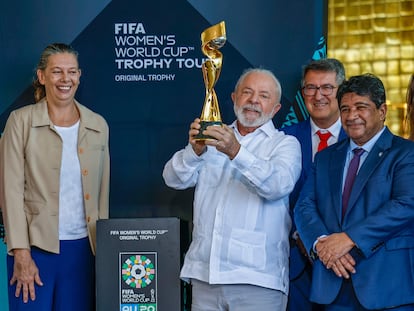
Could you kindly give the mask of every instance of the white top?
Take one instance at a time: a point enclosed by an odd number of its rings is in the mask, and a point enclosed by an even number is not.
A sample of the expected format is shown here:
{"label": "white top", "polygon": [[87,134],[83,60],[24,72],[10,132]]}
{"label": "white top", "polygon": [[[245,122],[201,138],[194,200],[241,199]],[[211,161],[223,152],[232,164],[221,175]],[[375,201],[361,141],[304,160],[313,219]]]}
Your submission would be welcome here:
{"label": "white top", "polygon": [[59,240],[71,240],[83,238],[88,236],[86,220],[83,201],[81,174],[80,162],[78,157],[77,146],[79,124],[79,120],[75,125],[68,127],[60,127],[55,125],[54,127],[59,134],[63,143],[60,176],[59,207]]}
{"label": "white top", "polygon": [[181,276],[185,280],[193,278],[212,284],[251,284],[282,291],[287,294],[289,283],[289,234],[291,227],[291,220],[289,214],[289,196],[300,174],[301,168],[301,157],[300,144],[295,138],[275,129],[271,120],[245,137],[239,134],[235,122],[231,125],[241,145],[240,151],[232,161],[224,154],[209,146],[200,157],[196,155],[190,145],[175,153],[165,166],[163,176],[167,185],[176,189],[184,189],[195,186],[193,229],[192,243],[186,254]]}

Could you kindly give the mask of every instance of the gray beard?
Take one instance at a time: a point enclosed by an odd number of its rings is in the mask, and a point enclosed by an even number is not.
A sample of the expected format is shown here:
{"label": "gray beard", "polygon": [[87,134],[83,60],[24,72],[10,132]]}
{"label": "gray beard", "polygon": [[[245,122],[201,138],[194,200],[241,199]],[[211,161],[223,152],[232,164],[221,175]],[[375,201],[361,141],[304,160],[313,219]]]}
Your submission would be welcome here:
{"label": "gray beard", "polygon": [[[234,111],[237,118],[241,125],[245,127],[259,127],[269,121],[272,117],[272,113],[266,114],[264,114],[261,110],[256,108],[256,106],[250,105],[246,105],[243,107],[237,107],[235,103],[234,106]],[[248,120],[245,116],[243,112],[243,111],[245,107],[248,107],[253,108],[258,112],[260,113],[259,117],[253,120]]]}

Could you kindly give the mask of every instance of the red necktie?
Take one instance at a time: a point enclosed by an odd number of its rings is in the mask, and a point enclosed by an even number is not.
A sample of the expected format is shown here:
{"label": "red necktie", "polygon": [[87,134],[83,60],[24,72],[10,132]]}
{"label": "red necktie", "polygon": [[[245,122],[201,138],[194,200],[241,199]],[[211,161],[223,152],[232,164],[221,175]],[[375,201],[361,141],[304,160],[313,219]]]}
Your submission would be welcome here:
{"label": "red necktie", "polygon": [[322,132],[318,130],[316,133],[319,137],[320,140],[317,151],[319,151],[318,152],[322,150],[328,146],[328,139],[333,135],[328,131],[322,134]]}
{"label": "red necktie", "polygon": [[342,216],[343,218],[345,214],[347,209],[350,196],[352,188],[359,166],[360,161],[360,157],[363,153],[365,149],[359,148],[354,148],[353,151],[354,155],[349,164],[347,175],[345,181],[342,197]]}

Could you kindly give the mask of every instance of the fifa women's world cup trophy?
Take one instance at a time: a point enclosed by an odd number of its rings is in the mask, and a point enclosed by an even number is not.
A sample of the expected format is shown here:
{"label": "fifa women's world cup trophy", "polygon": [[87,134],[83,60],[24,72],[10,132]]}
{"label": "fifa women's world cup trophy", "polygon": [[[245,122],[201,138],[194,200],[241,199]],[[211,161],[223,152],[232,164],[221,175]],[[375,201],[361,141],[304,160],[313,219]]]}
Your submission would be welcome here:
{"label": "fifa women's world cup trophy", "polygon": [[222,64],[222,53],[218,50],[225,45],[226,39],[225,22],[223,21],[208,28],[201,33],[201,40],[202,44],[201,47],[203,54],[207,56],[207,60],[203,62],[202,69],[206,92],[204,104],[200,118],[201,122],[200,134],[195,137],[198,140],[212,139],[213,138],[202,134],[203,130],[205,130],[207,126],[214,125],[222,126],[221,116],[217,96],[215,92],[214,87],[220,75]]}

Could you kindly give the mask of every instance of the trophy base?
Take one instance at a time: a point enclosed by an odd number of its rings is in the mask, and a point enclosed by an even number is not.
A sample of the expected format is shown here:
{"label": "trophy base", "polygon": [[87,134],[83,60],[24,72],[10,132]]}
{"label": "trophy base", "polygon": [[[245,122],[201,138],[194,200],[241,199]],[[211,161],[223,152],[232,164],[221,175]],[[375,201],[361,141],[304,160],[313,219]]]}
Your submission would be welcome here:
{"label": "trophy base", "polygon": [[200,130],[198,135],[197,135],[193,137],[197,140],[201,140],[214,139],[216,139],[212,137],[207,135],[203,135],[202,132],[209,126],[221,126],[223,122],[219,121],[200,121]]}

